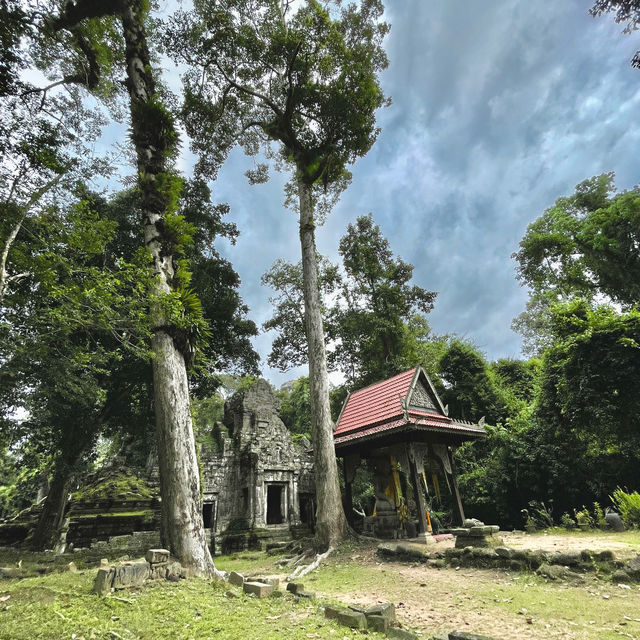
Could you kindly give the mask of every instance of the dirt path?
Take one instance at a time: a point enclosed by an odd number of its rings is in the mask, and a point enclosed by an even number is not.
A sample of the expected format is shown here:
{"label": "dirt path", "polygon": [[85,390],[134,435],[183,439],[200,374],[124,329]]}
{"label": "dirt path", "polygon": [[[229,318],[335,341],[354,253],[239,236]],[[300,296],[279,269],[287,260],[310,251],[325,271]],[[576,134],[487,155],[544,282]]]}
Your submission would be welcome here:
{"label": "dirt path", "polygon": [[[515,638],[550,640],[560,638],[573,640],[618,639],[625,637],[640,640],[640,585],[618,585],[590,574],[577,581],[547,582],[535,574],[490,570],[437,568],[423,564],[380,562],[375,554],[375,546],[359,549],[349,557],[332,557],[323,570],[331,573],[331,583],[320,576],[316,587],[312,577],[309,587],[325,597],[334,598],[346,604],[369,605],[390,601],[396,605],[398,620],[408,627],[422,632],[425,637],[458,629],[489,636],[498,640],[511,640]],[[638,546],[610,541],[605,544],[597,536],[572,539],[562,536],[529,536],[509,535],[508,546],[552,550],[610,549],[625,554]]]}

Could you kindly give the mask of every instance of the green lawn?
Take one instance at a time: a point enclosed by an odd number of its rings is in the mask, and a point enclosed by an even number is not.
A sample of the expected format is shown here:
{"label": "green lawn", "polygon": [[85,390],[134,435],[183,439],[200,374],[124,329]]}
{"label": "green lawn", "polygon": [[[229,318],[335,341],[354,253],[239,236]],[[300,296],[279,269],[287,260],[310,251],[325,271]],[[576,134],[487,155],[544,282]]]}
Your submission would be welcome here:
{"label": "green lawn", "polygon": [[[608,640],[640,637],[640,585],[620,585],[591,574],[581,580],[549,582],[534,574],[474,569],[437,568],[421,564],[380,562],[375,555],[375,543],[346,543],[314,572],[303,579],[306,589],[317,593],[320,602],[370,605],[383,601],[393,601],[401,624],[419,632],[423,638],[459,628],[497,638]],[[139,589],[113,594],[117,597],[100,598],[90,593],[95,566],[79,573],[59,572],[69,559],[27,555],[22,562],[32,577],[0,582],[0,639],[67,638],[72,640],[169,638],[202,640],[207,638],[252,639],[364,638],[364,634],[355,633],[324,619],[317,611],[318,604],[297,603],[286,591],[282,597],[256,600],[225,584],[199,580],[147,584]],[[249,574],[287,574],[275,565],[279,558],[254,551],[216,558],[217,568]],[[634,544],[638,537],[637,531],[624,534],[605,534],[617,540]],[[34,575],[39,561],[45,559],[51,574]],[[6,553],[0,555],[0,565],[17,558]]]}

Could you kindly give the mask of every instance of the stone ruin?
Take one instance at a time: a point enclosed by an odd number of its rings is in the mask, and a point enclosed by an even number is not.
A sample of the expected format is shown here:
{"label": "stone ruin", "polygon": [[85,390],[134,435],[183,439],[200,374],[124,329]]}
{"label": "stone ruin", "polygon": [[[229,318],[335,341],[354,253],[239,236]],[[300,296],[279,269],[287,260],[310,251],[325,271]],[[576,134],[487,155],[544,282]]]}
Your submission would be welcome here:
{"label": "stone ruin", "polygon": [[311,535],[314,526],[315,506],[315,492],[313,472],[313,457],[310,443],[304,436],[296,443],[279,416],[279,403],[270,384],[261,378],[248,388],[239,390],[225,403],[223,423],[214,425],[215,449],[201,451],[201,464],[204,481],[203,494],[203,513],[205,526],[211,537],[212,550],[216,553],[226,553],[247,548],[262,548],[265,544]]}
{"label": "stone ruin", "polygon": [[[248,388],[240,390],[225,402],[224,421],[213,426],[213,448],[203,446],[200,452],[203,486],[203,519],[212,552],[216,554],[249,548],[262,548],[268,544],[311,535],[314,529],[315,499],[312,450],[309,441],[303,437],[296,443],[279,416],[279,402],[268,381],[260,379]],[[134,473],[121,460],[90,475],[68,504],[60,537],[59,551],[81,550],[103,556],[111,551],[115,554],[137,553],[159,544],[160,501],[157,465],[151,463],[146,472]],[[36,524],[41,508],[39,503],[0,527],[0,545],[14,544],[23,541]]]}

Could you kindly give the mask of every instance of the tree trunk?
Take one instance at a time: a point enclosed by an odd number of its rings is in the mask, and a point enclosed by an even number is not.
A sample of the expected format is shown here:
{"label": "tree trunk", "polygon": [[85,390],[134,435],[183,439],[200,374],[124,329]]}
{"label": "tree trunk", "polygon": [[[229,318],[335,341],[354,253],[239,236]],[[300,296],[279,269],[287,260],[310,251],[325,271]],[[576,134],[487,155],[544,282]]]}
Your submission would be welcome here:
{"label": "tree trunk", "polygon": [[[122,18],[126,50],[127,87],[130,97],[132,120],[132,134],[137,156],[137,165],[142,202],[145,243],[153,258],[154,288],[151,294],[156,301],[151,307],[154,336],[152,340],[154,396],[162,507],[162,543],[186,566],[198,575],[214,575],[215,569],[206,541],[201,507],[200,482],[191,415],[186,363],[172,336],[173,332],[158,299],[172,292],[175,272],[173,244],[166,226],[166,215],[170,209],[170,181],[174,178],[167,158],[177,142],[171,117],[158,99],[152,74],[144,24],[145,13],[142,0],[131,0],[123,3]],[[161,119],[162,126],[149,127],[150,115]]]}
{"label": "tree trunk", "polygon": [[324,549],[335,546],[344,537],[347,526],[340,493],[337,464],[333,439],[333,424],[330,411],[328,377],[321,304],[318,281],[312,195],[311,187],[298,175],[298,184],[300,219],[300,237],[302,254],[305,319],[308,348],[310,395],[317,508],[316,537],[319,546]]}
{"label": "tree trunk", "polygon": [[59,536],[59,530],[63,522],[65,509],[72,478],[71,467],[63,461],[55,470],[46,499],[44,501],[41,514],[36,527],[30,541],[30,546],[33,550],[40,551],[54,548]]}

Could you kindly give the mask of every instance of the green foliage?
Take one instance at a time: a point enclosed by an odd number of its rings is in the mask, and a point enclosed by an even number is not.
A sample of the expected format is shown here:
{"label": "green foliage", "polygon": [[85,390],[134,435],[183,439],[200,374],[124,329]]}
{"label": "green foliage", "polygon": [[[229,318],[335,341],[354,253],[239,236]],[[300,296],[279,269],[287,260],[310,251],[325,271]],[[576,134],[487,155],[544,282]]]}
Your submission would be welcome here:
{"label": "green foliage", "polygon": [[291,164],[305,183],[323,187],[344,185],[347,165],[367,152],[377,137],[374,112],[386,102],[376,74],[388,64],[381,43],[389,28],[380,19],[384,8],[378,0],[333,9],[314,0],[302,3],[294,8],[265,0],[248,5],[246,0],[227,0],[223,7],[213,8],[205,2],[195,2],[194,12],[179,12],[172,20],[166,47],[178,58],[199,65],[185,74],[185,125],[196,150],[201,153],[198,169],[213,176],[232,146],[239,141],[250,155],[255,155],[260,145],[274,141],[281,145],[277,160],[281,164]]}
{"label": "green foliage", "polygon": [[158,152],[166,157],[172,157],[177,150],[179,139],[175,126],[174,118],[165,105],[161,96],[155,95],[144,101],[132,102],[132,118],[137,125],[131,128],[131,133],[134,144],[141,147],[152,147]]}
{"label": "green foliage", "polygon": [[[323,318],[327,341],[334,347],[328,352],[329,367],[343,372],[350,388],[369,384],[421,363],[431,373],[435,373],[445,340],[433,338],[424,314],[432,308],[435,294],[415,285],[409,285],[414,267],[393,256],[388,242],[370,216],[361,216],[340,241],[340,252],[343,259],[344,275],[326,259],[318,256],[320,290],[325,305]],[[263,325],[266,330],[278,330],[268,363],[283,370],[306,363],[306,344],[301,264],[293,265],[279,259],[261,281],[276,290],[278,295],[270,299],[275,305],[274,316]]]}
{"label": "green foliage", "polygon": [[619,513],[626,526],[631,527],[640,527],[640,495],[637,491],[631,492],[626,492],[617,486],[610,498],[615,508]]}
{"label": "green foliage", "polygon": [[216,392],[209,396],[201,399],[196,398],[192,400],[192,412],[194,431],[196,442],[205,446],[214,452],[219,451],[218,440],[215,436],[214,429],[214,425],[218,422],[222,421],[224,416],[224,398]]}
{"label": "green foliage", "polygon": [[292,433],[303,435],[310,439],[311,437],[311,418],[310,395],[309,381],[308,377],[302,377],[290,383],[285,384],[275,393],[281,400],[280,411],[280,416],[285,425]]}
{"label": "green foliage", "polygon": [[[594,17],[611,12],[615,13],[615,23],[626,23],[622,33],[629,34],[638,29],[640,25],[640,8],[636,2],[629,0],[596,0],[589,12]],[[640,51],[637,51],[631,61],[631,67],[640,68]]]}
{"label": "green foliage", "polygon": [[582,509],[574,511],[575,519],[578,525],[581,525],[586,528],[594,528],[595,524],[594,518],[587,508],[583,506]]}
{"label": "green foliage", "polygon": [[472,344],[453,338],[439,363],[440,374],[446,386],[442,393],[442,401],[449,406],[450,415],[467,420],[477,421],[484,416],[489,424],[503,423],[509,417],[506,400],[494,373],[487,363],[484,356]]}
{"label": "green foliage", "polygon": [[414,359],[418,354],[419,344],[428,338],[429,330],[423,315],[432,309],[436,294],[421,287],[409,284],[413,274],[413,266],[394,256],[386,239],[371,215],[358,217],[355,223],[348,226],[346,234],[340,240],[339,249],[345,273],[342,288],[342,302],[335,306],[332,313],[339,340],[330,360],[346,375],[350,385],[364,386],[389,377],[419,363]]}
{"label": "green foliage", "polygon": [[614,174],[605,174],[585,181],[577,186],[573,196],[560,198],[538,219],[529,226],[518,251],[514,256],[518,262],[518,277],[536,293],[565,298],[580,296],[592,298],[604,295],[628,308],[640,302],[640,253],[639,244],[640,214],[640,192],[636,190],[615,195]]}
{"label": "green foliage", "polygon": [[[278,333],[273,342],[271,351],[268,358],[268,365],[284,371],[307,362],[307,344],[304,307],[302,263],[292,264],[279,258],[262,277],[261,283],[270,287],[278,293],[269,300],[274,306],[273,316],[263,324],[263,329],[267,331],[275,329]],[[317,255],[319,288],[323,299],[327,301],[334,296],[340,284],[339,269],[327,259]],[[329,316],[325,313],[325,332],[331,337],[336,331]]]}
{"label": "green foliage", "polygon": [[576,525],[576,522],[572,516],[566,511],[561,517],[560,521],[560,525],[565,528],[569,530],[575,529]]}

